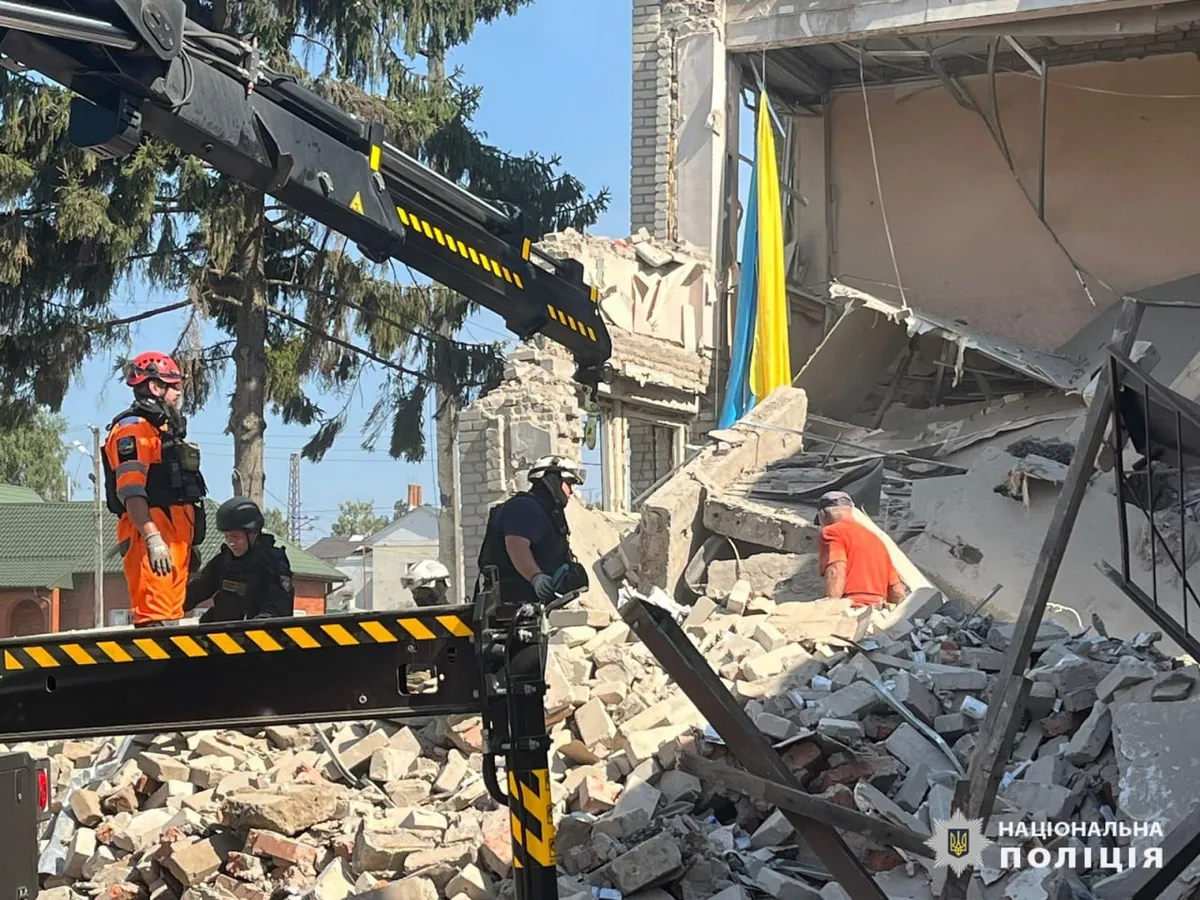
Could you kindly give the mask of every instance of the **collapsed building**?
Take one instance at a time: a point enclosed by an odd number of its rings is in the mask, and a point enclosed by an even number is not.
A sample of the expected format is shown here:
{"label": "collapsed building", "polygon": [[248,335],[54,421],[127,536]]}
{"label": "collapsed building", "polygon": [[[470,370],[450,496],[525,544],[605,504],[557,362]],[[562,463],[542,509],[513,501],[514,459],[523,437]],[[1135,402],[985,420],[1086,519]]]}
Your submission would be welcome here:
{"label": "collapsed building", "polygon": [[[693,637],[707,609],[740,638],[739,659],[708,657],[763,733],[812,748],[843,728],[849,756],[822,746],[818,774],[880,755],[867,743],[891,739],[861,707],[821,733],[823,675],[789,659],[765,695],[741,691],[735,666],[776,652],[772,627],[794,642],[822,637],[851,658],[862,702],[881,702],[871,685],[917,682],[933,693],[925,745],[969,770],[980,744],[963,696],[946,685],[970,683],[991,711],[1008,706],[1003,685],[1028,680],[989,829],[1000,819],[1159,822],[1166,833],[1193,828],[1186,785],[1138,771],[1188,772],[1193,760],[1179,703],[1197,651],[1189,572],[1200,554],[1188,438],[1162,436],[1191,427],[1185,401],[1200,399],[1200,310],[1196,309],[1194,179],[1168,151],[1195,124],[1180,105],[1200,95],[1195,5],[1040,3],[1036,10],[985,3],[930,11],[927,4],[696,2],[641,0],[634,5],[633,231],[628,242],[556,235],[601,287],[618,360],[637,377],[608,385],[598,410],[579,411],[580,432],[558,434],[565,449],[596,435],[604,490],[591,498],[625,536],[603,555],[598,572],[691,609]],[[766,93],[779,133],[794,391],[774,394],[733,428],[715,432],[738,278],[736,243],[747,158],[745,99]],[[770,616],[820,611],[815,498],[831,488],[847,489],[886,541],[908,586],[932,589],[940,600],[868,622],[835,611],[788,634]],[[849,805],[919,832],[948,811],[955,778],[924,777],[912,756],[895,779],[856,774]],[[1065,875],[1000,872],[993,855],[965,888],[971,897],[1131,897],[1144,887],[1089,866]],[[1092,476],[1077,485],[1067,477],[1105,378],[1130,381]],[[765,886],[739,868],[736,888],[781,896],[842,895],[774,855]],[[1039,583],[1045,583],[1044,620],[1014,674],[999,664]],[[1107,351],[1125,296],[1146,302],[1125,358]],[[1156,418],[1136,409],[1146,375],[1173,393]],[[525,348],[510,388],[526,382],[555,365]],[[913,887],[888,885],[888,896],[941,895],[938,874]],[[1190,867],[1160,896],[1189,897],[1198,874]],[[885,840],[855,844],[857,859],[878,864]],[[1054,523],[1077,490],[1072,529],[1056,538]],[[823,794],[830,783],[808,771],[797,779],[809,794]],[[1045,547],[1061,544],[1061,564],[1043,581]],[[928,665],[980,668],[981,676],[929,672]],[[508,462],[503,486],[522,487],[517,459]],[[673,897],[688,898],[687,878],[663,882]],[[663,440],[632,423],[648,411]],[[655,394],[653,405],[624,400],[634,389]],[[782,809],[778,781],[758,793]],[[902,786],[928,791],[914,804]],[[914,856],[898,852],[911,879]]]}
{"label": "collapsed building", "polygon": [[[927,3],[634,2],[633,237],[620,241],[555,234],[542,247],[582,260],[614,338],[613,377],[592,407],[579,406],[567,361],[551,347],[527,345],[511,356],[504,382],[459,419],[461,539],[468,583],[489,505],[523,486],[523,468],[545,453],[599,454],[598,510],[571,506],[573,544],[594,575],[590,594],[552,615],[547,703],[562,896],[608,900],[837,900],[850,895],[796,827],[797,818],[829,824],[887,897],[926,900],[950,888],[925,843],[1002,722],[1013,730],[999,764],[987,829],[1059,821],[1157,823],[1167,835],[1194,828],[1191,719],[1200,673],[1192,660],[1188,569],[1199,555],[1187,450],[1200,440],[1164,437],[1173,422],[1200,427],[1197,410],[1175,400],[1136,401],[1145,372],[1185,401],[1200,399],[1200,318],[1187,305],[1148,306],[1125,362],[1105,352],[1123,294],[1177,303],[1194,298],[1195,184],[1186,152],[1192,120],[1143,107],[1200,96],[1193,3],[931,6]],[[44,898],[265,899],[280,894],[337,900],[386,884],[407,900],[491,900],[504,895],[513,873],[507,819],[482,786],[479,719],[341,723],[330,736],[308,728],[160,736],[150,750],[127,762],[111,740],[26,746],[53,761],[60,810],[43,846]],[[764,88],[783,126],[794,387],[779,390],[730,429],[714,430],[732,311],[741,92]],[[856,611],[822,597],[814,498],[833,487],[853,493],[863,521],[879,531],[912,595],[890,613]],[[1114,854],[1148,849],[1146,835],[1121,845],[1106,833],[1058,840],[1044,833],[1019,849],[1071,854],[1070,868],[1005,870],[994,843],[964,889],[975,900],[1141,897],[1140,873],[1102,864]],[[786,785],[747,764],[631,631],[625,611],[633,591],[674,613],[679,629],[789,773]],[[1094,461],[1105,476],[1072,485],[1070,472],[1109,371],[1126,431]],[[1081,493],[1043,621],[1029,625],[1027,598],[1065,494]],[[1200,871],[1192,864],[1157,897],[1192,897]],[[1028,693],[1012,705],[1005,691],[1016,673]]]}
{"label": "collapsed building", "polygon": [[[1062,821],[1155,823],[1169,835],[1191,823],[1191,711],[1200,693],[1200,673],[1127,598],[1118,611],[1115,582],[1092,604],[1063,596],[1058,618],[1029,624],[1020,602],[1033,558],[980,570],[991,554],[1019,552],[993,540],[987,517],[1011,516],[1010,541],[1036,555],[1079,448],[1090,410],[1110,402],[1109,380],[1092,384],[1091,365],[989,339],[981,333],[857,292],[791,387],[779,389],[728,430],[690,430],[689,449],[629,508],[607,511],[571,504],[572,545],[593,574],[589,593],[552,614],[545,694],[561,896],[613,900],[839,900],[861,896],[843,886],[859,871],[889,898],[931,899],[953,885],[928,844],[978,758],[994,746],[992,715],[1013,735],[1000,760],[982,865],[971,872],[964,895],[982,900],[1141,899],[1138,870],[1111,871],[1110,860],[1155,848],[1153,834],[1123,842],[1103,831],[1063,840],[1046,831],[1016,846],[1000,830]],[[338,900],[377,889],[410,900],[500,900],[512,887],[510,820],[483,785],[481,719],[458,716],[161,735],[136,756],[113,740],[38,742],[12,747],[52,762],[56,816],[42,838],[43,900],[272,900],[283,895]],[[524,466],[546,452],[579,453],[594,432],[562,359],[550,348],[526,345],[511,356],[504,383],[462,413],[463,487],[479,506],[521,487]],[[1151,389],[1136,382],[1159,356],[1153,342],[1132,343],[1116,391],[1123,416],[1098,462],[1144,487],[1168,518],[1145,542],[1152,564],[1187,479],[1170,480],[1170,453],[1200,446],[1200,412],[1169,399],[1128,406]],[[813,500],[835,486],[856,496],[859,520],[880,532],[911,595],[894,611],[857,610],[822,595]],[[646,603],[665,615],[655,629],[684,643],[732,704],[719,721],[702,711],[696,680],[668,676],[644,627]],[[1102,541],[1073,546],[1077,535],[1115,522],[1116,498],[1099,479],[1086,485],[1071,552],[1103,551]],[[868,339],[889,362],[849,392],[826,387],[831,373]],[[1158,486],[1132,464],[1143,448],[1128,424],[1140,415],[1160,446]],[[1071,853],[1073,867],[1012,869],[1001,851]],[[1006,716],[1009,657],[1027,640],[1031,652],[1018,659],[1027,693]],[[839,834],[845,858],[830,860],[813,850],[811,824]],[[766,747],[786,775],[765,773],[743,756],[747,734]],[[612,408],[642,384],[609,384],[599,406]],[[1189,897],[1199,874],[1188,868],[1162,897]],[[1186,442],[1163,431],[1179,415],[1196,429]],[[1068,561],[1056,591],[1077,592],[1078,571]],[[1170,569],[1155,564],[1148,589],[1170,582]],[[941,370],[942,404],[927,402]]]}

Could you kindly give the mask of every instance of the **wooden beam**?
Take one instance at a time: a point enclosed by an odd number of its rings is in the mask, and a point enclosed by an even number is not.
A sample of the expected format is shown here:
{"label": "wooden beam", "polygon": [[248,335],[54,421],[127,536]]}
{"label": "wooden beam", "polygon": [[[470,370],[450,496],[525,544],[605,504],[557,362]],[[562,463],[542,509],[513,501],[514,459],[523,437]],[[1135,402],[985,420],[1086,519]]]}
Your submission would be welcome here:
{"label": "wooden beam", "polygon": [[[981,732],[987,736],[972,758],[965,785],[956,786],[955,798],[961,802],[965,797],[967,818],[988,819],[993,809],[998,786],[1010,756],[1015,735],[1023,715],[1028,686],[1024,673],[1093,470],[1113,408],[1113,391],[1108,370],[1105,366],[1087,415],[1027,590],[1026,597],[1006,654]],[[1132,297],[1123,300],[1109,345],[1129,354],[1144,311],[1144,305]],[[949,877],[945,897],[965,897],[965,878]]]}
{"label": "wooden beam", "polygon": [[886,845],[928,858],[934,858],[933,850],[924,842],[928,839],[911,830],[874,817],[813,796],[802,791],[701,757],[691,753],[686,753],[680,756],[680,768],[709,784],[735,792],[784,810],[818,820],[835,828],[868,836]]}

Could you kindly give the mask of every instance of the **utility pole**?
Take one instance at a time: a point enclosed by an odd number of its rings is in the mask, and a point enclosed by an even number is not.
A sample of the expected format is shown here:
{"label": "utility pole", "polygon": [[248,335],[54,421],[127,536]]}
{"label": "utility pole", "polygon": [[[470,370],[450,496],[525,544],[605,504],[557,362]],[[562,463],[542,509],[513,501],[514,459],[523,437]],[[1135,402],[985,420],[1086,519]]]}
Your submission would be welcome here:
{"label": "utility pole", "polygon": [[92,433],[93,491],[94,537],[95,548],[94,571],[94,627],[103,627],[105,622],[104,610],[104,510],[101,497],[103,480],[101,436],[99,426],[90,426]]}
{"label": "utility pole", "polygon": [[300,462],[301,458],[299,453],[292,453],[289,459],[289,475],[288,506],[287,511],[289,538],[293,543],[298,544],[301,537]]}

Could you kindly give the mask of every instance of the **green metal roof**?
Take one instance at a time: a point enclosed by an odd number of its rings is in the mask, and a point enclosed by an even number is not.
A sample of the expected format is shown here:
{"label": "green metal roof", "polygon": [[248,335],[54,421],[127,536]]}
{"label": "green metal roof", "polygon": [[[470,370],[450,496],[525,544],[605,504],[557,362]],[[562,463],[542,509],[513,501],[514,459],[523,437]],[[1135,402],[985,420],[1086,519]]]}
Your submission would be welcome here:
{"label": "green metal roof", "polygon": [[34,490],[30,488],[11,484],[0,484],[0,503],[42,503],[42,497]]}
{"label": "green metal roof", "polygon": [[[0,588],[31,587],[72,589],[75,574],[90,574],[94,569],[94,531],[93,504],[89,501],[68,502],[11,502],[0,508]],[[338,570],[276,535],[276,542],[286,549],[294,575],[337,583],[345,582],[346,576]],[[102,513],[105,531],[105,572],[121,573],[121,560],[116,548],[116,518],[105,509]],[[206,561],[216,555],[222,543],[222,536],[214,527],[216,504],[208,501],[208,526],[205,542],[199,547],[201,558]]]}

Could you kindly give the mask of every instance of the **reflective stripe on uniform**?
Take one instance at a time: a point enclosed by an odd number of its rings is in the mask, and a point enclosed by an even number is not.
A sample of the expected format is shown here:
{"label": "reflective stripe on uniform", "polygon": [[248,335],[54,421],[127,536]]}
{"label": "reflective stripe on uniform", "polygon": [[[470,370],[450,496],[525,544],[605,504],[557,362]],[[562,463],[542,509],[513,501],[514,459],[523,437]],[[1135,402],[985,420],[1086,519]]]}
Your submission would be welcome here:
{"label": "reflective stripe on uniform", "polygon": [[132,497],[140,497],[144,498],[148,496],[145,483],[139,483],[122,486],[117,488],[117,496],[123,503]]}

